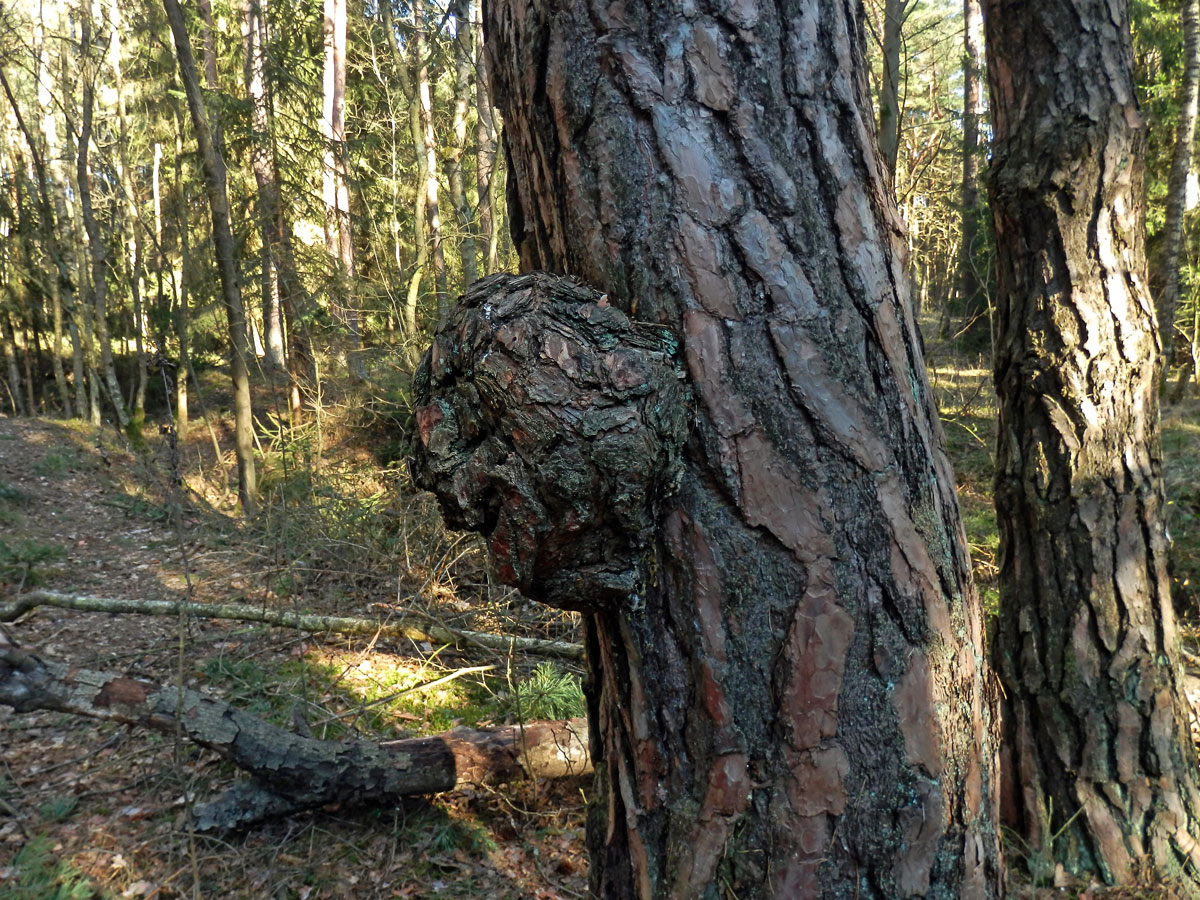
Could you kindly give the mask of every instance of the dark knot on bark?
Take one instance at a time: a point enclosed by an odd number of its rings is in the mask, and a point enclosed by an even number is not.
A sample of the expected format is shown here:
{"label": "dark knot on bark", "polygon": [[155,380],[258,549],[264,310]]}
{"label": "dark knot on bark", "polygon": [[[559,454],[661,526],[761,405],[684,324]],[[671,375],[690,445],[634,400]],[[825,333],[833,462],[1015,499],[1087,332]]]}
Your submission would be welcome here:
{"label": "dark knot on bark", "polygon": [[418,486],[436,493],[448,524],[485,534],[499,577],[531,598],[559,608],[589,611],[617,606],[637,592],[638,562],[656,528],[660,503],[678,484],[688,423],[688,394],[677,359],[678,341],[668,328],[632,321],[598,292],[573,280],[537,273],[522,276],[494,275],[473,284],[437,329],[416,373],[412,473]]}

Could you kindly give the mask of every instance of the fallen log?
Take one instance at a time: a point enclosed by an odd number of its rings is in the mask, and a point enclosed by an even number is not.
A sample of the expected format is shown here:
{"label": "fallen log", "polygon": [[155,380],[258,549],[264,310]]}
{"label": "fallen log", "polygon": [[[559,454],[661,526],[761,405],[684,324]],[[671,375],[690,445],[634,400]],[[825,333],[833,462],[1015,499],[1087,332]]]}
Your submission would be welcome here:
{"label": "fallen log", "polygon": [[204,618],[255,622],[306,631],[370,635],[452,645],[461,650],[470,650],[473,646],[501,652],[519,652],[540,656],[577,660],[584,658],[582,645],[567,642],[448,628],[433,624],[418,626],[405,618],[385,623],[368,618],[313,615],[273,609],[242,603],[206,603],[115,598],[70,594],[38,589],[28,591],[7,602],[0,603],[0,623],[11,622],[30,610],[43,606],[90,612],[127,613],[166,616],[186,615]]}
{"label": "fallen log", "polygon": [[590,772],[587,720],[579,719],[480,729],[459,728],[436,736],[387,742],[319,740],[289,732],[198,691],[140,680],[112,673],[71,667],[39,656],[14,645],[0,629],[0,702],[19,713],[52,710],[133,725],[182,736],[219,754],[252,776],[212,802],[193,808],[198,829],[230,829],[288,813],[332,804],[391,805],[403,797],[447,791],[459,786],[496,784],[514,780],[564,777]]}

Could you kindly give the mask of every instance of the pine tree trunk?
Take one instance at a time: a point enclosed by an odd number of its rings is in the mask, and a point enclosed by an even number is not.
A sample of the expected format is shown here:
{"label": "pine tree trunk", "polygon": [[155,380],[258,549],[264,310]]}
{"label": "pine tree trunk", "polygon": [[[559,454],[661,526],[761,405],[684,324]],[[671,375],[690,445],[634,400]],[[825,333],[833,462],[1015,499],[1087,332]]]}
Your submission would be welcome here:
{"label": "pine tree trunk", "polygon": [[194,58],[178,0],[163,0],[175,44],[180,74],[185,91],[205,175],[205,185],[211,211],[214,243],[223,299],[231,340],[231,372],[234,389],[235,441],[238,475],[238,496],[244,514],[249,517],[256,514],[258,506],[255,463],[253,453],[253,425],[248,369],[249,352],[244,311],[238,278],[236,248],[231,231],[224,158],[210,131],[197,76]]}
{"label": "pine tree trunk", "polygon": [[425,189],[427,159],[417,86],[420,63],[414,41],[410,51],[410,61],[405,60],[395,37],[395,29],[389,5],[383,4],[380,11],[389,37],[389,48],[400,83],[401,91],[407,102],[408,118],[408,132],[416,168],[414,182],[417,186],[413,201],[413,235],[414,257],[410,269],[401,316],[401,326],[406,338],[412,340],[418,336],[417,318],[420,296],[420,287],[429,258],[425,211]]}
{"label": "pine tree trunk", "polygon": [[[643,474],[626,455],[638,434],[618,408],[609,426],[572,411],[579,378],[627,388],[643,376],[637,356],[580,347],[560,334],[484,313],[468,342],[441,333],[429,370],[440,391],[493,327],[496,350],[467,392],[416,412],[426,452],[444,451],[456,421],[472,444],[457,483],[465,494],[493,486],[474,526],[488,533],[503,574],[538,597],[583,608],[588,652],[590,717],[598,785],[589,826],[592,890],[604,898],[1000,896],[982,613],[971,579],[954,486],[905,283],[899,220],[876,154],[857,5],[802,0],[735,6],[713,2],[599,6],[563,0],[501,0],[485,7],[489,74],[503,118],[513,232],[523,271],[546,269],[579,278],[601,291],[580,306],[576,321],[598,325],[629,314],[638,330],[666,325],[694,392],[676,488],[669,484],[641,548],[596,568],[552,567],[546,584],[536,566],[591,544],[590,523],[629,515],[622,480]],[[528,347],[533,366],[561,370],[524,410],[520,379],[509,382],[509,355]],[[559,398],[563,426],[594,435],[589,457],[568,439],[555,446],[538,423]],[[470,390],[481,407],[514,403],[516,417],[483,441]],[[528,494],[523,457],[548,446],[547,495]],[[614,494],[598,495],[576,478],[580,459],[613,474]],[[648,404],[650,419],[678,414],[680,406]],[[563,513],[537,524],[540,501]]]}
{"label": "pine tree trunk", "polygon": [[129,157],[129,146],[126,92],[121,65],[122,51],[120,7],[116,0],[110,0],[109,11],[111,33],[109,58],[114,77],[119,135],[116,163],[118,180],[122,187],[126,225],[128,229],[126,245],[129,286],[132,300],[134,337],[137,360],[137,374],[131,406],[131,434],[139,441],[145,417],[145,399],[148,376],[148,366],[144,340],[145,321],[141,292],[142,266],[141,225]]}
{"label": "pine tree trunk", "polygon": [[1197,116],[1200,105],[1200,0],[1183,0],[1181,16],[1184,45],[1184,74],[1180,89],[1180,105],[1176,139],[1168,182],[1160,279],[1162,287],[1157,308],[1163,347],[1164,366],[1168,371],[1173,361],[1173,349],[1175,341],[1175,320],[1180,294],[1180,262],[1184,236],[1184,217],[1186,206],[1188,176],[1192,165]]}
{"label": "pine tree trunk", "polygon": [[883,70],[879,93],[878,130],[879,148],[884,160],[889,183],[894,191],[899,148],[901,104],[900,99],[901,80],[900,65],[902,29],[907,13],[908,0],[885,0],[882,42]]}
{"label": "pine tree trunk", "polygon": [[354,380],[363,381],[366,375],[362,354],[361,324],[356,299],[355,266],[349,205],[347,156],[344,117],[346,76],[347,0],[324,0],[325,52],[323,123],[326,142],[324,161],[324,193],[326,208],[325,236],[327,250],[335,268],[334,313],[348,331],[350,344],[347,360],[349,373]]}
{"label": "pine tree trunk", "polygon": [[1128,8],[1124,1],[1032,6],[1013,0],[987,0],[984,5],[994,137],[990,192],[998,254],[996,382],[1000,405],[996,500],[1001,538],[1001,605],[996,660],[1005,688],[1003,795],[1006,817],[1033,850],[1056,859],[1068,870],[1128,884],[1147,861],[1164,876],[1183,876],[1195,897],[1200,857],[1195,759],[1181,693],[1177,632],[1169,593],[1158,415],[1160,344],[1145,277],[1143,179],[1144,130],[1133,84]]}
{"label": "pine tree trunk", "polygon": [[261,268],[260,279],[267,366],[279,372],[286,370],[278,247],[281,238],[279,196],[274,176],[270,136],[270,107],[264,70],[266,26],[266,0],[246,0],[243,7],[244,78],[251,102],[254,140],[251,152],[251,161],[258,192],[257,201],[261,242]]}
{"label": "pine tree trunk", "polygon": [[486,55],[483,45],[483,30],[481,22],[475,33],[476,85],[476,170],[479,199],[479,234],[483,248],[483,275],[494,274],[499,268],[499,242],[500,222],[497,212],[503,200],[494,189],[494,174],[496,166],[497,134],[486,68]]}
{"label": "pine tree trunk", "polygon": [[[37,187],[37,199],[39,226],[43,240],[52,315],[54,340],[51,349],[52,368],[64,415],[69,418],[73,415],[70,392],[61,358],[63,331],[62,279],[60,269],[61,262],[44,156],[41,148],[45,145],[45,135],[31,133],[24,120],[18,103],[4,74],[0,70],[0,86],[8,100],[15,120],[29,150]],[[44,76],[41,52],[42,25],[40,19],[36,31],[37,66],[40,76]],[[50,99],[39,77],[39,106],[48,106]]]}
{"label": "pine tree trunk", "polygon": [[[42,127],[46,142],[48,187],[52,188],[54,218],[63,232],[63,239],[57,241],[56,263],[60,285],[60,297],[72,352],[72,375],[74,395],[74,413],[82,418],[87,414],[87,393],[85,369],[85,350],[80,326],[81,318],[76,285],[82,282],[82,278],[71,279],[71,267],[68,262],[67,248],[73,244],[76,231],[72,215],[72,207],[67,201],[67,186],[70,176],[64,172],[61,160],[69,156],[67,149],[69,141],[65,139],[59,144],[55,112],[51,109],[43,113]],[[60,83],[65,83],[65,74]]]}
{"label": "pine tree trunk", "polygon": [[257,35],[254,39],[255,63],[259,70],[257,79],[261,86],[261,98],[256,99],[256,121],[261,121],[261,129],[255,125],[261,144],[256,150],[255,171],[259,186],[273,275],[270,310],[264,310],[264,320],[269,319],[268,342],[274,348],[272,329],[278,329],[278,342],[284,345],[289,385],[289,405],[293,426],[299,424],[303,412],[301,386],[315,381],[315,370],[307,325],[301,315],[309,313],[311,301],[304,289],[296,267],[292,226],[284,204],[272,114],[273,105],[271,85],[263,70],[269,40],[267,0],[249,0],[249,8],[255,12],[253,24],[257,26]]}
{"label": "pine tree trunk", "polygon": [[412,6],[415,34],[414,48],[415,56],[414,76],[422,134],[425,208],[424,213],[436,288],[436,301],[439,312],[444,309],[448,298],[439,197],[437,142],[433,121],[432,91],[429,72],[430,54],[428,44],[423,0],[414,0]]}
{"label": "pine tree trunk", "polygon": [[29,415],[22,393],[22,380],[16,353],[16,344],[15,333],[7,310],[0,309],[0,341],[3,345],[3,351],[7,372],[7,395],[14,416],[24,416]]}
{"label": "pine tree trunk", "polygon": [[[87,236],[91,262],[91,281],[94,337],[99,349],[105,384],[119,426],[123,431],[130,421],[117,378],[108,327],[107,306],[107,274],[109,266],[108,251],[94,214],[91,198],[91,175],[88,161],[94,110],[94,67],[85,63],[83,75],[81,125],[76,161],[80,212]],[[81,55],[86,61],[90,52],[91,25],[89,13],[80,17]]]}
{"label": "pine tree trunk", "polygon": [[452,203],[456,218],[464,289],[478,279],[478,271],[472,213],[467,198],[463,160],[467,143],[467,114],[470,101],[470,81],[472,65],[473,40],[467,0],[453,0],[450,10],[455,20],[454,56],[455,64],[454,112],[452,127],[453,141],[447,152],[447,173]]}
{"label": "pine tree trunk", "polygon": [[[55,142],[46,130],[47,121],[54,128],[53,98],[50,89],[50,76],[44,53],[45,10],[39,6],[38,18],[35,24],[35,45],[39,116],[34,125],[35,140],[31,142],[31,153],[35,164],[38,186],[39,218],[41,222],[50,288],[53,327],[52,368],[64,417],[71,418],[74,414],[73,405],[62,359],[65,321],[64,317],[63,290],[65,269],[60,255],[57,228],[50,199],[49,179],[44,156],[47,149]],[[28,129],[21,123],[21,130],[30,138]]]}
{"label": "pine tree trunk", "polygon": [[179,362],[175,378],[175,428],[180,437],[186,437],[190,422],[188,375],[190,371],[189,296],[190,245],[187,216],[186,191],[183,181],[183,118],[175,103],[171,106],[176,127],[174,177],[173,192],[179,248],[179,274],[174,301],[172,322],[178,344]]}
{"label": "pine tree trunk", "polygon": [[980,165],[979,128],[984,109],[982,92],[983,24],[980,0],[964,0],[963,119],[961,218],[962,237],[959,252],[959,286],[962,314],[962,334],[990,336],[987,305],[976,264],[978,251],[980,218],[979,171]]}

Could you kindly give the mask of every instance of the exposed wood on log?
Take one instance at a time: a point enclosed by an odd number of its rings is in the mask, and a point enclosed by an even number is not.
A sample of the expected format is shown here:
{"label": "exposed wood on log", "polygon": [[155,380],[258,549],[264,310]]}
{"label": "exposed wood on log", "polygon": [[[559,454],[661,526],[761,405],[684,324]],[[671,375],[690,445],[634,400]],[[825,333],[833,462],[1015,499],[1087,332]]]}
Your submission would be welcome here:
{"label": "exposed wood on log", "polygon": [[29,610],[45,606],[88,612],[121,613],[172,616],[182,614],[204,618],[255,622],[306,631],[374,635],[453,645],[460,650],[469,650],[473,647],[504,652],[520,652],[533,655],[576,660],[583,659],[583,646],[568,642],[455,629],[432,624],[418,626],[403,617],[384,622],[366,618],[312,615],[272,609],[241,603],[206,603],[115,598],[68,594],[45,590],[31,590],[0,606],[0,622],[12,622]]}
{"label": "exposed wood on log", "polygon": [[77,668],[42,658],[15,645],[0,631],[0,702],[20,713],[51,710],[124,723],[182,736],[210,749],[250,774],[255,781],[239,784],[212,803],[197,807],[197,825],[206,828],[233,828],[295,810],[331,804],[388,804],[402,797],[434,793],[469,784],[493,784],[528,778],[553,778],[590,772],[587,720],[579,719],[480,729],[461,728],[436,736],[379,743],[360,740],[319,740],[294,734],[246,713],[214,697],[184,688],[138,680],[114,673]]}

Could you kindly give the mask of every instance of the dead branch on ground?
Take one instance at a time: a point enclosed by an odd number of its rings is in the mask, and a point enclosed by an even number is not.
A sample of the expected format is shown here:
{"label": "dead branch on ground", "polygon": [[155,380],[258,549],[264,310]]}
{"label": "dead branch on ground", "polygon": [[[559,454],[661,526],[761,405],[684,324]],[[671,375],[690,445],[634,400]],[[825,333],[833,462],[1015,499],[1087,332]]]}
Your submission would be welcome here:
{"label": "dead branch on ground", "polygon": [[30,590],[5,603],[0,603],[0,623],[11,622],[30,610],[43,606],[90,612],[125,613],[167,616],[186,615],[205,618],[255,622],[305,631],[369,635],[390,638],[405,638],[437,644],[450,644],[463,651],[480,648],[502,652],[519,652],[539,656],[576,660],[583,659],[583,646],[568,642],[447,628],[436,624],[415,625],[406,616],[384,622],[368,618],[313,615],[273,609],[242,603],[206,603],[114,598],[69,594],[45,590]]}
{"label": "dead branch on ground", "polygon": [[192,809],[199,829],[226,829],[243,826],[295,811],[333,804],[393,804],[403,797],[445,791],[467,784],[493,784],[528,778],[553,778],[590,772],[587,720],[579,719],[480,729],[459,728],[436,736],[387,742],[320,740],[286,731],[204,693],[61,664],[20,648],[0,630],[0,702],[19,713],[52,710],[144,727],[170,734],[178,733],[213,751],[248,773],[253,779],[239,783],[212,802],[197,805]]}

